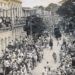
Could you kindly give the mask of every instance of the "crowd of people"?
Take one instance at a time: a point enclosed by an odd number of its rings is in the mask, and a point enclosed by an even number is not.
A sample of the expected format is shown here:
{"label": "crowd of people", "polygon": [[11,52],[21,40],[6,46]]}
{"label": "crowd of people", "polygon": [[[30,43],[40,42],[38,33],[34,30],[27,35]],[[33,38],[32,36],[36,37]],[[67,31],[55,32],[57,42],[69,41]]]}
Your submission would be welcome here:
{"label": "crowd of people", "polygon": [[[2,62],[3,66],[3,73],[0,74],[1,75],[32,75],[32,70],[38,65],[36,64],[41,62],[43,58],[43,53],[44,55],[43,51],[43,47],[46,47],[44,46],[46,42],[42,42],[45,40],[41,40],[41,37],[38,39],[36,43],[35,43],[32,41],[31,40],[29,37],[26,37],[22,39],[22,41],[17,40],[17,38],[14,42],[13,39],[11,43],[10,41],[9,43],[5,50],[3,50],[3,55],[1,64]],[[42,38],[44,39],[43,35]],[[31,42],[33,43],[30,43]]]}
{"label": "crowd of people", "polygon": [[[50,40],[47,40],[47,37],[42,36],[40,37],[39,38],[35,44],[33,40],[32,41],[30,37],[27,36],[25,37],[21,40],[17,40],[17,38],[14,42],[13,40],[10,42],[9,43],[5,50],[3,50],[3,54],[2,61],[0,61],[0,63],[4,64],[3,65],[3,70],[2,74],[0,71],[0,75],[32,75],[32,70],[34,70],[34,68],[38,65],[36,64],[41,63],[42,59],[43,59],[44,53],[43,49],[47,47],[48,44],[50,46],[50,50],[52,51],[54,44],[53,45],[53,40],[51,37]],[[53,71],[49,65],[49,62],[47,62],[47,64],[44,68],[44,72],[42,72],[42,75],[75,75],[75,72],[72,66],[72,56],[70,52],[74,45],[75,48],[75,42],[69,42],[64,39],[63,38],[63,43],[61,45],[60,56],[59,54],[60,58],[60,66],[56,67],[58,68],[54,70]],[[57,54],[53,52],[53,58],[56,64],[57,60]],[[57,42],[57,46],[61,44]]]}
{"label": "crowd of people", "polygon": [[60,63],[61,63],[60,67],[60,71],[62,75],[75,75],[75,73],[72,63],[73,63],[72,60],[73,60],[72,57],[71,52],[72,54],[71,50],[73,49],[73,45],[74,45],[72,41],[66,41],[64,38],[63,40],[63,44],[61,45],[60,58]]}
{"label": "crowd of people", "polygon": [[45,67],[44,68],[44,72],[43,70],[42,75],[61,75],[60,70],[59,72],[59,68],[52,70],[54,69],[51,69],[50,65],[49,67],[49,63],[48,61]]}
{"label": "crowd of people", "polygon": [[[73,47],[75,50],[75,42],[74,41],[72,42],[68,41],[65,39],[63,39],[63,41],[61,45],[60,44],[60,43],[57,42],[57,47],[59,45],[61,46],[60,53],[59,57],[60,55],[60,63],[59,61],[60,65],[56,68],[58,69],[52,70],[51,67],[46,65],[44,68],[44,73],[43,71],[42,75],[75,75],[75,71],[72,64],[73,64],[73,60],[72,55],[73,57],[74,53],[71,53],[71,49],[73,52]],[[57,56],[55,52],[53,54],[53,58],[56,58],[54,59],[56,63],[57,61],[56,62],[57,58],[56,59]],[[51,50],[53,45],[52,41],[53,41],[51,38],[49,45],[51,46]],[[48,65],[48,62],[47,63]]]}

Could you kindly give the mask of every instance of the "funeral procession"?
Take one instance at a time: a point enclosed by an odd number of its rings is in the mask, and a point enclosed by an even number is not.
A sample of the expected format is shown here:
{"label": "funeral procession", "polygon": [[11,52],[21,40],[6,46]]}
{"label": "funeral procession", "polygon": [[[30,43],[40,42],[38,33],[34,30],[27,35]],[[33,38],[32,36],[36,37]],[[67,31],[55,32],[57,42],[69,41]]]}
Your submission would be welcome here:
{"label": "funeral procession", "polygon": [[0,0],[0,75],[75,75],[75,0]]}

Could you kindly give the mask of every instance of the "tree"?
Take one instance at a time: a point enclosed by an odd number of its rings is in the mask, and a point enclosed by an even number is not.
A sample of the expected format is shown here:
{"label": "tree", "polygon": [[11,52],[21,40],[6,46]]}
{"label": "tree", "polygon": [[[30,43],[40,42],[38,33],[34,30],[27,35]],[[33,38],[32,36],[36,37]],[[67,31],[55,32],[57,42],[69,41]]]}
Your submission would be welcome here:
{"label": "tree", "polygon": [[44,10],[45,7],[41,6],[36,6],[33,8],[38,8]]}
{"label": "tree", "polygon": [[57,12],[59,15],[63,17],[65,22],[66,22],[65,25],[67,30],[66,31],[72,32],[72,34],[75,28],[75,0],[64,0],[64,4],[63,2],[62,7],[61,5]]}
{"label": "tree", "polygon": [[44,10],[44,7],[42,6],[37,7],[41,9]]}
{"label": "tree", "polygon": [[43,18],[38,17],[35,15],[31,16],[28,16],[26,20],[26,25],[24,27],[24,31],[27,31],[27,34],[30,35],[32,31],[32,35],[37,35],[38,36],[42,34],[42,33],[46,28],[46,27],[42,19]]}
{"label": "tree", "polygon": [[66,2],[67,1],[69,0],[61,0],[63,1],[58,2],[62,4]]}
{"label": "tree", "polygon": [[62,16],[66,18],[69,18],[75,16],[75,6],[74,2],[75,0],[66,0],[58,10],[57,13]]}
{"label": "tree", "polygon": [[60,7],[56,4],[52,3],[48,5],[45,9],[48,11],[54,11],[58,9],[56,8]]}

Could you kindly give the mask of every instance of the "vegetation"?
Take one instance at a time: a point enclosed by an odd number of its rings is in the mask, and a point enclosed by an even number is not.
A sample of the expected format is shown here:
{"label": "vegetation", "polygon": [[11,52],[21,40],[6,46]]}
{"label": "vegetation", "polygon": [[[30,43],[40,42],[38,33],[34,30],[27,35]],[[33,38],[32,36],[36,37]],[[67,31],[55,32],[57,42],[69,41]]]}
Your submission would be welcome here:
{"label": "vegetation", "polygon": [[67,28],[66,27],[67,30],[65,31],[71,31],[72,33],[75,27],[75,0],[64,0],[64,4],[63,2],[62,7],[61,5],[57,12],[58,14],[64,18],[65,25]]}
{"label": "vegetation", "polygon": [[57,10],[59,6],[57,4],[51,3],[45,8],[47,11],[56,11]]}
{"label": "vegetation", "polygon": [[40,36],[46,28],[46,27],[42,19],[43,18],[38,17],[35,15],[31,16],[28,16],[26,20],[26,25],[24,27],[24,31],[26,31],[28,35],[33,35],[34,38],[35,35]]}
{"label": "vegetation", "polygon": [[74,2],[75,0],[67,0],[67,2],[66,0],[58,10],[57,13],[62,16],[66,18],[69,18],[75,16],[75,6]]}

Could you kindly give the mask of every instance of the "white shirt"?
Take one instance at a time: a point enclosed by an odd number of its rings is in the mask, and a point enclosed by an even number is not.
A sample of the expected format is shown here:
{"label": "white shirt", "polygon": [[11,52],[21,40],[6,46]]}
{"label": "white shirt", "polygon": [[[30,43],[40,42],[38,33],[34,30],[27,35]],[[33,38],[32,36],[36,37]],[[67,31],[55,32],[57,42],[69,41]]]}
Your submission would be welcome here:
{"label": "white shirt", "polygon": [[10,65],[9,61],[7,60],[5,60],[4,63],[5,67],[9,67]]}

